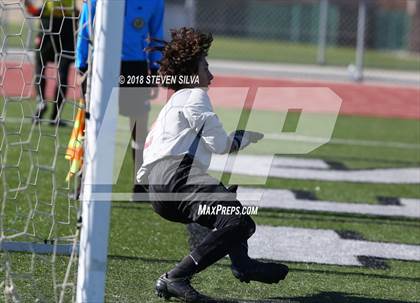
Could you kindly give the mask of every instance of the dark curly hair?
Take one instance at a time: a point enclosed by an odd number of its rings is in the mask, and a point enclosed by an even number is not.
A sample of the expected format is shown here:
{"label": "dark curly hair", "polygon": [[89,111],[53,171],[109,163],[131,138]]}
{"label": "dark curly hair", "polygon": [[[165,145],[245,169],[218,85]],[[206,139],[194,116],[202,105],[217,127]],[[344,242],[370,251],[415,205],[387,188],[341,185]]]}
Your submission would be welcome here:
{"label": "dark curly hair", "polygon": [[[153,39],[151,40],[163,44],[163,46],[157,46],[149,48],[150,51],[161,51],[163,56],[161,60],[158,63],[160,64],[159,73],[162,76],[177,76],[182,75],[189,76],[198,74],[198,68],[200,60],[207,55],[213,39],[211,33],[207,34],[201,32],[193,28],[182,27],[182,28],[171,30],[171,41],[167,42],[160,40]],[[166,87],[176,90],[183,88],[179,83],[166,85]]]}

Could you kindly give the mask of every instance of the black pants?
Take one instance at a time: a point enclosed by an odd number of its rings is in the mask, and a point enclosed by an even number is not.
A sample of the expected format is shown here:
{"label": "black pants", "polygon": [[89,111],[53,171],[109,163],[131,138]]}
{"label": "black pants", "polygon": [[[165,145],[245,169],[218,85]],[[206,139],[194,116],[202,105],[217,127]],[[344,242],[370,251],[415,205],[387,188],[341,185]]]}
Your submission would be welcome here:
{"label": "black pants", "polygon": [[[198,212],[200,205],[215,207],[219,205],[243,208],[239,200],[232,200],[232,193],[227,190],[225,186],[216,179],[210,176],[200,167],[194,164],[191,156],[182,157],[168,157],[157,162],[151,170],[149,177],[149,191],[154,210],[165,219],[186,224],[195,222],[212,230],[190,254],[198,264],[198,271],[203,270],[229,253],[232,263],[247,256],[247,240],[255,231],[255,224],[249,215],[235,214],[225,215],[221,214],[211,215],[202,214]],[[173,193],[174,201],[164,201],[158,197]],[[226,199],[222,199],[225,194]]]}
{"label": "black pants", "polygon": [[[37,86],[36,91],[37,95],[40,96],[41,100],[45,100],[46,86],[45,68],[48,62],[56,63],[58,68],[57,83],[54,96],[54,100],[55,102],[51,116],[52,121],[56,119],[63,100],[65,98],[67,91],[67,80],[70,66],[74,61],[74,40],[75,38],[73,28],[75,20],[69,18],[55,17],[51,19],[48,17],[42,17],[41,22],[45,33],[40,33],[37,38],[38,42],[36,47],[40,49],[36,53],[36,65],[35,63],[36,81]],[[40,115],[40,118],[42,118],[43,111]]]}

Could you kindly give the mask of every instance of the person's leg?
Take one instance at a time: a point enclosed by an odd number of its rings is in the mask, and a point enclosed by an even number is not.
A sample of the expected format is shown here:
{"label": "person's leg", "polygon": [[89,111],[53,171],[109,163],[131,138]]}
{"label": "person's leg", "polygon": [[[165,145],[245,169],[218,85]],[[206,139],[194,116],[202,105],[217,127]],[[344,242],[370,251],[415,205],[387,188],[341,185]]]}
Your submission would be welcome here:
{"label": "person's leg", "polygon": [[70,70],[70,66],[73,61],[71,58],[61,57],[58,66],[58,75],[59,79],[57,79],[57,84],[55,92],[55,97],[56,103],[53,104],[53,109],[51,115],[51,120],[55,123],[59,123],[59,114],[63,101],[66,97],[68,85],[67,78],[68,80],[68,74]]}
{"label": "person's leg", "polygon": [[61,35],[54,35],[54,62],[56,63],[58,71],[56,80],[55,95],[52,113],[51,116],[52,123],[60,123],[59,118],[59,114],[63,101],[66,97],[68,85],[68,75],[70,70],[70,66],[74,61],[74,36],[73,25],[74,19],[58,17],[53,17],[53,32],[59,32]]}
{"label": "person's leg", "polygon": [[[34,115],[34,120],[38,121],[43,118],[43,116],[47,109],[46,98],[46,67],[48,63],[54,61],[54,56],[51,39],[52,39],[51,35],[45,34],[40,33],[36,38],[36,42],[35,63],[35,87],[37,98],[37,104],[36,109]],[[44,28],[48,27],[50,22],[48,18],[41,18],[41,22]]]}
{"label": "person's leg", "polygon": [[[195,274],[203,270],[227,255],[232,245],[237,242],[237,239],[243,238],[247,238],[255,231],[255,225],[251,218],[247,216],[202,216],[198,222],[208,227],[215,227],[194,250],[180,261],[174,268],[160,277],[156,284],[157,296],[168,298],[172,296],[182,298],[188,302],[201,302],[201,300],[210,300],[207,296],[202,295],[193,288],[190,283],[190,278]],[[188,216],[181,212],[181,216],[188,222]]]}
{"label": "person's leg", "polygon": [[[247,238],[241,241],[233,242],[228,252],[232,263],[231,267],[233,275],[240,280],[245,282],[256,281],[267,283],[277,283],[285,278],[288,272],[288,269],[286,265],[269,262],[261,262],[250,258],[248,254],[248,249]],[[211,230],[205,227],[199,226],[198,230],[203,232],[201,238],[197,237],[199,242],[196,243],[192,251],[202,243],[206,237],[211,234]],[[236,200],[236,194],[237,186],[231,186],[226,190],[235,195],[231,198]],[[229,204],[241,207],[243,206],[237,201]],[[224,188],[220,188],[217,186],[211,189],[214,191],[223,190]],[[197,231],[197,228],[193,229]]]}
{"label": "person's leg", "polygon": [[[255,231],[255,224],[251,217],[246,215],[222,215],[218,214],[213,226],[214,228],[191,253],[191,256],[197,261],[197,272],[201,271],[219,260],[230,253],[231,249],[240,243],[247,240]],[[227,207],[241,207],[240,201],[231,201],[227,202],[221,202],[213,204],[214,206],[221,205]],[[200,224],[200,220],[196,222]]]}
{"label": "person's leg", "polygon": [[[182,275],[191,275],[204,269],[218,260],[228,254],[230,247],[236,242],[247,239],[252,235],[255,230],[255,224],[249,216],[243,216],[239,214],[235,214],[225,215],[220,213],[215,215],[211,215],[200,213],[200,208],[204,205],[207,207],[220,207],[243,208],[239,201],[235,200],[236,195],[223,186],[220,181],[207,174],[200,166],[195,164],[193,157],[187,156],[177,162],[175,168],[163,165],[152,169],[151,175],[154,171],[165,176],[161,181],[152,176],[152,181],[157,181],[166,185],[167,192],[174,193],[174,199],[180,201],[178,208],[180,214],[191,222],[197,223],[210,229],[211,231],[196,248],[192,250],[190,255],[184,258],[173,270],[169,272],[169,277],[179,277]],[[192,267],[191,258],[195,265]]]}
{"label": "person's leg", "polygon": [[[206,215],[197,213],[201,205],[215,207],[219,205],[225,207],[242,207],[241,203],[235,199],[235,195],[216,180],[187,162],[181,163],[175,173],[170,175],[171,180],[167,182],[160,180],[160,184],[168,184],[162,187],[167,192],[184,194],[182,201],[178,203],[176,209],[172,214],[177,213],[177,218],[182,218],[183,222],[177,219],[178,222],[188,223],[195,222],[212,230],[192,252],[181,260],[174,268],[160,277],[156,285],[157,294],[167,298],[172,296],[183,297],[188,296],[192,301],[202,296],[190,284],[189,280],[191,276],[203,270],[228,254],[232,257],[236,265],[241,264],[241,269],[248,265],[253,265],[245,276],[243,271],[239,271],[240,276],[236,276],[239,280],[244,275],[244,281],[250,277],[249,273],[264,273],[269,268],[260,262],[247,262],[251,259],[247,255],[247,249],[235,249],[243,243],[255,232],[255,223],[249,216],[239,214],[225,215],[221,214],[213,215]],[[154,170],[160,171],[163,176],[169,169],[164,165],[152,170],[152,175]],[[258,279],[253,279],[255,275],[249,280],[255,280],[267,283],[273,283]],[[200,201],[203,193],[205,194],[207,201]],[[151,186],[152,196],[155,186]],[[279,270],[276,268],[269,273]],[[171,216],[168,211],[166,216]],[[168,205],[163,207],[169,209]]]}
{"label": "person's leg", "polygon": [[46,103],[44,99],[45,97],[45,89],[46,83],[45,78],[43,74],[45,71],[43,63],[44,61],[43,55],[43,51],[41,50],[36,52],[35,74],[35,80],[36,102],[37,102],[35,111],[33,119],[36,120],[42,119],[44,114],[47,109]]}
{"label": "person's leg", "polygon": [[58,66],[58,78],[56,82],[57,84],[55,90],[55,95],[52,112],[51,113],[51,118],[53,124],[60,123],[59,118],[60,120],[59,114],[62,103],[66,95],[67,91],[67,79],[70,66],[72,62],[72,59],[61,57]]}
{"label": "person's leg", "polygon": [[[185,181],[184,174],[188,174],[188,168],[182,170],[178,168],[185,168],[183,164],[183,158],[178,158],[174,157],[158,161],[151,169],[148,176],[149,188],[149,195],[155,212],[165,219],[186,224],[193,222],[191,218],[193,214],[190,213],[188,205],[182,205],[182,199],[177,195],[181,190],[182,185]],[[190,278],[197,270],[197,266],[192,257],[188,256],[175,266],[171,273],[165,273],[158,278],[155,288],[157,296],[167,298],[174,297],[181,298],[188,302],[206,301],[211,302],[209,298],[196,291],[190,284]],[[166,201],[163,197],[169,194],[173,195],[174,201]]]}
{"label": "person's leg", "polygon": [[141,166],[143,162],[143,149],[147,134],[148,119],[148,115],[149,111],[148,110],[143,112],[141,116],[135,117],[137,118],[130,117],[130,127],[132,130],[132,140],[131,144],[132,152],[132,156],[134,164],[134,178],[133,193],[141,193],[146,192],[144,185],[137,184],[136,177],[137,173]]}
{"label": "person's leg", "polygon": [[134,117],[130,117],[129,120],[129,126],[131,130],[131,152],[132,158],[134,165],[134,176],[136,176],[136,169],[137,163],[136,149],[138,149],[138,147],[136,144],[136,129],[137,121]]}
{"label": "person's leg", "polygon": [[190,250],[191,251],[195,249],[201,242],[205,237],[205,236],[211,232],[211,229],[196,223],[191,223],[187,225],[188,238],[188,242]]}
{"label": "person's leg", "polygon": [[[180,298],[188,302],[212,302],[208,297],[201,294],[192,287],[190,283],[190,272],[195,272],[195,265],[192,259],[188,257],[186,257],[176,267],[179,272],[179,277],[169,277],[167,272],[159,277],[155,285],[156,295],[167,299],[174,297]],[[167,220],[187,224],[192,222],[180,212],[178,206],[179,202],[175,201],[158,201],[159,193],[167,193],[164,187],[151,184],[149,187],[149,193],[151,197],[153,207],[155,212]]]}
{"label": "person's leg", "polygon": [[[277,283],[281,280],[284,280],[288,272],[288,267],[283,264],[267,262],[260,262],[251,258],[248,254],[248,245],[247,240],[238,242],[232,246],[229,252],[229,256],[231,261],[231,267],[233,275],[242,282],[247,282],[248,284],[251,280],[266,283]],[[228,191],[236,194],[238,187],[236,184],[228,188]]]}
{"label": "person's leg", "polygon": [[[187,256],[173,269],[168,273],[169,277],[177,278],[179,277],[191,275],[199,272],[216,262],[228,254],[233,246],[250,237],[255,232],[255,224],[249,216],[238,216],[234,215],[230,216],[217,215],[213,226],[214,228],[192,252]],[[220,203],[225,207],[227,203]]]}
{"label": "person's leg", "polygon": [[[251,217],[244,215],[234,215],[230,216],[218,215],[214,224],[215,230],[211,231],[195,249],[179,265],[169,272],[169,277],[179,277],[190,273],[195,269],[195,273],[203,270],[228,254],[232,263],[232,272],[235,277],[243,282],[257,281],[264,283],[277,283],[285,278],[288,272],[288,267],[282,264],[271,262],[261,262],[250,258],[248,254],[248,249],[247,240],[255,231],[255,224]],[[214,205],[242,207],[239,201],[231,201],[229,202],[222,202]],[[192,266],[189,259],[193,259],[196,266]]]}
{"label": "person's leg", "polygon": [[[172,296],[184,299],[188,302],[202,302],[202,300],[213,302],[208,297],[197,292],[190,284],[190,280],[193,275],[203,270],[225,256],[229,251],[231,245],[235,242],[238,237],[249,237],[255,229],[255,225],[249,217],[243,217],[239,218],[235,216],[227,216],[230,218],[217,218],[214,223],[215,229],[206,236],[202,243],[188,255],[181,260],[174,268],[160,277],[156,284],[156,291],[158,296],[168,298]],[[201,222],[206,225],[209,222]]]}
{"label": "person's leg", "polygon": [[[196,223],[191,223],[187,225],[187,231],[189,235],[188,241],[190,249],[190,251],[194,250],[211,231],[209,228]],[[237,194],[236,193],[238,186],[236,185],[232,185],[228,187],[227,186],[227,190],[232,193]],[[236,194],[235,197],[234,197],[236,200]]]}
{"label": "person's leg", "polygon": [[119,100],[119,112],[121,115],[128,116],[130,120],[131,137],[132,137],[131,143],[132,157],[134,164],[133,193],[142,193],[146,192],[144,186],[137,184],[136,179],[137,170],[141,167],[143,160],[143,147],[147,135],[148,117],[150,109],[150,89],[146,87],[142,87],[144,84],[137,82],[140,77],[146,77],[148,74],[148,65],[147,61],[122,61],[121,64],[120,74],[127,80],[123,83],[120,83]]}
{"label": "person's leg", "polygon": [[135,157],[136,161],[135,168],[136,169],[135,173],[136,173],[143,163],[143,151],[147,133],[148,120],[149,110],[145,110],[143,114],[140,118],[136,120],[135,131],[135,136],[136,148]]}
{"label": "person's leg", "polygon": [[251,259],[248,254],[248,245],[247,241],[242,241],[232,246],[229,252],[229,257],[231,261],[232,267],[237,268],[243,268],[249,265]]}
{"label": "person's leg", "polygon": [[[44,61],[46,60],[45,51],[46,46],[48,38],[48,36],[45,37],[45,44],[41,46],[42,39],[42,35],[38,35],[36,39],[36,48],[38,49],[35,53],[35,78],[36,90],[37,98],[42,99],[42,94],[44,94],[45,88],[45,77],[43,77],[44,67]],[[46,61],[45,64],[47,63]]]}

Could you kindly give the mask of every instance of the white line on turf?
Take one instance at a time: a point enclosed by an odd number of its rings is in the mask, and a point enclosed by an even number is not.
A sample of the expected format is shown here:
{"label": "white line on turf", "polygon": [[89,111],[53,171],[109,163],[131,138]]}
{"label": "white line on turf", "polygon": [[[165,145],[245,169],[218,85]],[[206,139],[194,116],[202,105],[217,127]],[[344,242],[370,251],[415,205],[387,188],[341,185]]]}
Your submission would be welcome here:
{"label": "white line on turf", "polygon": [[[420,183],[420,167],[400,168],[364,169],[354,170],[341,170],[327,169],[319,167],[313,167],[314,159],[305,159],[289,157],[275,157],[271,162],[269,156],[251,155],[237,155],[232,169],[228,170],[234,174],[267,177],[267,172],[269,172],[268,176],[273,177],[293,179],[308,180],[338,181],[351,182],[374,183],[399,184],[415,184]],[[209,169],[218,172],[225,171],[226,156],[222,155],[213,155]],[[305,168],[301,166],[306,160],[308,164]],[[291,165],[294,161],[297,165]]]}
{"label": "white line on turf", "polygon": [[282,261],[303,262],[326,264],[362,266],[356,256],[367,256],[388,259],[392,259],[414,261],[420,261],[420,246],[391,243],[372,242],[368,241],[341,239],[335,231],[331,230],[310,229],[289,227],[278,227],[258,225],[255,234],[248,240],[250,257]]}
{"label": "white line on turf", "polygon": [[[420,144],[389,141],[360,140],[356,139],[333,138],[328,141],[328,144],[343,145],[375,147],[397,148],[400,149],[416,149],[420,150]],[[266,139],[284,141],[309,142],[307,143],[324,143],[326,138],[303,136],[304,135],[285,134],[268,133],[263,137]]]}
{"label": "white line on turf", "polygon": [[288,190],[269,189],[245,187],[238,187],[238,200],[245,205],[252,205],[261,208],[288,209],[340,213],[346,213],[368,215],[394,217],[403,217],[420,218],[420,199],[400,199],[401,205],[377,205],[361,203],[350,203],[330,201],[317,201],[301,199],[296,199],[294,193]]}

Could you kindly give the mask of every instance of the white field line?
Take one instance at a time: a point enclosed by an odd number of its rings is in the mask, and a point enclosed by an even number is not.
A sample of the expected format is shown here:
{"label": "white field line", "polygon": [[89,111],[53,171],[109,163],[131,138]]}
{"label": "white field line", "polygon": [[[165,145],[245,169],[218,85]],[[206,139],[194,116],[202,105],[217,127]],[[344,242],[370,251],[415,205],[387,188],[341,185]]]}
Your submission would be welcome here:
{"label": "white field line", "polygon": [[410,199],[400,198],[401,205],[380,205],[361,203],[356,203],[342,202],[299,199],[295,197],[294,193],[288,190],[244,187],[240,186],[238,189],[238,200],[242,201],[244,205],[250,205],[262,208],[287,209],[326,212],[341,213],[396,217],[403,217],[420,218],[420,199]]}
{"label": "white field line", "polygon": [[249,240],[249,253],[251,257],[256,258],[285,261],[326,264],[358,266],[363,266],[356,256],[367,256],[388,259],[392,259],[412,261],[420,261],[420,246],[394,243],[387,243],[367,241],[342,239],[334,230],[287,227],[277,227],[262,225],[257,225],[256,232]]}
{"label": "white field line", "polygon": [[[313,159],[305,159],[289,157],[278,157],[254,155],[236,155],[234,165],[228,170],[234,174],[256,176],[267,178],[268,176],[273,177],[292,179],[309,180],[338,181],[364,183],[412,184],[416,184],[420,183],[420,167],[396,168],[369,169],[347,170],[316,168],[315,169]],[[213,155],[210,164],[209,170],[219,172],[225,172],[226,155]],[[305,161],[309,161],[307,167],[303,165]],[[295,160],[297,165],[292,165]]]}
{"label": "white field line", "polygon": [[[420,149],[420,144],[413,143],[409,143],[390,141],[382,141],[364,140],[352,139],[336,138],[332,138],[327,144],[344,145],[375,147],[397,148],[402,149]],[[318,137],[314,137],[299,135],[282,134],[274,133],[268,133],[263,137],[266,139],[282,141],[293,141],[300,142],[317,143],[321,143],[325,142],[325,138]]]}

